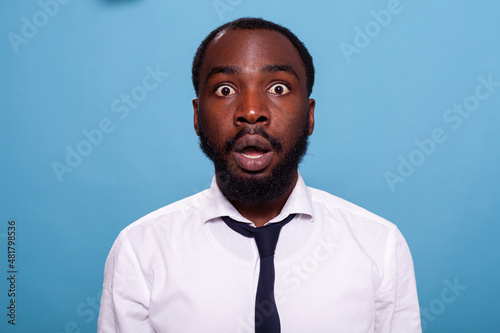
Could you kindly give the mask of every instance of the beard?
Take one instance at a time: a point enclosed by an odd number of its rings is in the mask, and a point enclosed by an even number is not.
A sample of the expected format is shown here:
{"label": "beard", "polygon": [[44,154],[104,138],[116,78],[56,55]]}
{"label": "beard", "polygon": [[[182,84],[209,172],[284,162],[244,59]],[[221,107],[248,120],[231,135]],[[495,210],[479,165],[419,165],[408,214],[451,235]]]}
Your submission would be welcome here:
{"label": "beard", "polygon": [[294,183],[296,176],[298,166],[307,150],[309,135],[309,122],[305,119],[302,131],[289,150],[284,152],[284,156],[273,169],[270,175],[263,178],[259,178],[250,176],[246,177],[235,174],[229,167],[227,159],[236,141],[245,134],[257,134],[262,136],[269,141],[275,152],[282,152],[283,150],[281,142],[275,138],[271,137],[259,126],[251,128],[247,126],[242,129],[235,137],[227,140],[223,151],[216,149],[209,139],[199,116],[199,127],[200,147],[206,156],[214,163],[217,185],[226,198],[230,201],[243,202],[247,204],[259,204],[273,201],[284,196]]}

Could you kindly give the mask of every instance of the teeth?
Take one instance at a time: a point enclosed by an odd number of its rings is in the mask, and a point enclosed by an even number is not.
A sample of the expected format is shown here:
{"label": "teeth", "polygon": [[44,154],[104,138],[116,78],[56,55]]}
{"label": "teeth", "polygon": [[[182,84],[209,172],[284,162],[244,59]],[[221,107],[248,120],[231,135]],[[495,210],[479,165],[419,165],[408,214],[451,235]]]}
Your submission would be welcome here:
{"label": "teeth", "polygon": [[253,155],[248,155],[244,153],[242,153],[242,155],[248,158],[252,159],[256,159],[261,157],[265,154]]}

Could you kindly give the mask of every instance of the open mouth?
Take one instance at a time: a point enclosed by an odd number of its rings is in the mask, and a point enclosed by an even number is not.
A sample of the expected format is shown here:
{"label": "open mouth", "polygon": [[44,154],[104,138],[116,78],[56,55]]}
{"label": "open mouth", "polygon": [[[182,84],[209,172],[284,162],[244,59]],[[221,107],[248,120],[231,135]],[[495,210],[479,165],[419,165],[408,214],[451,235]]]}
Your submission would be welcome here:
{"label": "open mouth", "polygon": [[238,152],[244,156],[244,157],[252,159],[257,159],[261,157],[266,153],[269,151],[255,146],[250,146],[242,149],[242,150]]}
{"label": "open mouth", "polygon": [[265,138],[259,135],[252,135],[245,135],[236,142],[233,152],[236,164],[243,170],[251,172],[257,172],[263,170],[271,163],[271,159],[273,152],[271,145]]}

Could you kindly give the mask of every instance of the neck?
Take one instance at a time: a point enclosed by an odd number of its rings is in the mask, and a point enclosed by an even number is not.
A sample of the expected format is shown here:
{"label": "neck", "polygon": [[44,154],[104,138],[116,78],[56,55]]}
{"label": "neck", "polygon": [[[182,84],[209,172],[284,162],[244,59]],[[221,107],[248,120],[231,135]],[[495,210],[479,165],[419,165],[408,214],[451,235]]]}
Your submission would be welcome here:
{"label": "neck", "polygon": [[262,226],[275,217],[279,215],[283,207],[288,199],[296,184],[298,177],[296,174],[292,183],[287,190],[284,195],[276,199],[269,202],[259,203],[252,203],[242,202],[231,200],[230,201],[233,205],[238,211],[241,215],[253,222],[256,227],[260,227]]}

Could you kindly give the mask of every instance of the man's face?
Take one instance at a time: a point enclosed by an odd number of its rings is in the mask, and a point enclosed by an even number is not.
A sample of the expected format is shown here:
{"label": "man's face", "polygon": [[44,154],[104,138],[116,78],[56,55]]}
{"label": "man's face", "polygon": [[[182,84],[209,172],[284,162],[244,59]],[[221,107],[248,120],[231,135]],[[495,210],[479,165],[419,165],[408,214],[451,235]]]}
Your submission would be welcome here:
{"label": "man's face", "polygon": [[224,194],[231,200],[262,202],[275,199],[286,192],[296,181],[298,164],[307,147],[307,138],[312,133],[314,125],[314,101],[307,96],[305,69],[298,52],[289,40],[278,32],[266,30],[238,30],[225,31],[213,40],[206,49],[200,72],[200,81],[198,99],[193,99],[195,131],[200,137],[202,149],[214,162],[218,184]]}

